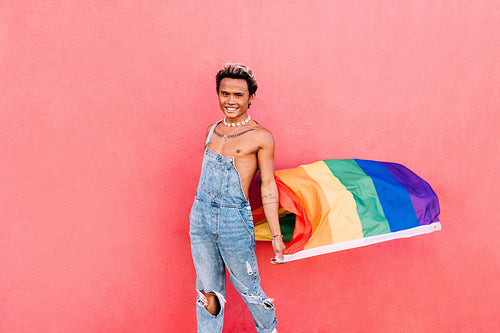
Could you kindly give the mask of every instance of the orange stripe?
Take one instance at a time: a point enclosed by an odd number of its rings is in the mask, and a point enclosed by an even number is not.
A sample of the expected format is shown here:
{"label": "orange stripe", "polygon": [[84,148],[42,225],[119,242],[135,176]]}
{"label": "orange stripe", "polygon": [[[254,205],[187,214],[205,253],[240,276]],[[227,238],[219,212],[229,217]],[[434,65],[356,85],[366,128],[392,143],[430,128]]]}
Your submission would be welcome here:
{"label": "orange stripe", "polygon": [[[311,179],[304,170],[300,168],[280,170],[276,171],[276,181],[278,186],[281,206],[286,210],[292,213],[296,214],[295,227],[292,240],[288,245],[285,254],[291,254],[303,249],[309,241],[311,235],[318,226],[311,222],[314,221],[316,212],[321,212],[313,207],[316,200],[312,200],[309,194],[314,188],[318,188],[318,184],[314,184],[314,180]],[[307,198],[308,200],[303,200]]]}

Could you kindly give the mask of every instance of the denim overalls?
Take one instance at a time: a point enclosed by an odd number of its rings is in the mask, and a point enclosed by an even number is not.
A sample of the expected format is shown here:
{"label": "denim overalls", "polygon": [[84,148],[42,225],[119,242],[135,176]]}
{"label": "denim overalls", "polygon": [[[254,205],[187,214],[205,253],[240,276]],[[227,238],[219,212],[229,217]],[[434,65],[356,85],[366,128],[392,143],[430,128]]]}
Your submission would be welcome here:
{"label": "denim overalls", "polygon": [[[198,333],[213,333],[222,332],[225,299],[226,279],[225,267],[227,267],[231,281],[246,303],[251,313],[256,326],[257,332],[272,332],[277,323],[274,307],[271,299],[267,298],[260,285],[260,281],[255,253],[255,244],[254,229],[251,210],[248,200],[244,196],[238,171],[235,166],[233,157],[224,156],[214,152],[207,147],[205,150],[200,179],[190,217],[191,250],[197,276],[196,283],[196,288],[198,292],[197,309]],[[200,290],[217,295],[222,310],[215,316],[209,313],[204,306],[208,302]],[[209,144],[218,121],[211,129],[204,146]]]}

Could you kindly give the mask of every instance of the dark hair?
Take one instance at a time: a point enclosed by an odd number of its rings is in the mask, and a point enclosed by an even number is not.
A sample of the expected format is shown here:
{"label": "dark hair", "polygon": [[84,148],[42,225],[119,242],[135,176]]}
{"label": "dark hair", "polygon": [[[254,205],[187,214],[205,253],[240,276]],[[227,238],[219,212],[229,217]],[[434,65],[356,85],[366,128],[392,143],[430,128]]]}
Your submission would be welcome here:
{"label": "dark hair", "polygon": [[229,63],[224,66],[224,68],[217,73],[216,78],[216,85],[217,93],[219,93],[220,83],[223,78],[242,79],[246,80],[250,96],[254,94],[258,88],[256,79],[252,71],[246,66],[242,64],[236,63]]}

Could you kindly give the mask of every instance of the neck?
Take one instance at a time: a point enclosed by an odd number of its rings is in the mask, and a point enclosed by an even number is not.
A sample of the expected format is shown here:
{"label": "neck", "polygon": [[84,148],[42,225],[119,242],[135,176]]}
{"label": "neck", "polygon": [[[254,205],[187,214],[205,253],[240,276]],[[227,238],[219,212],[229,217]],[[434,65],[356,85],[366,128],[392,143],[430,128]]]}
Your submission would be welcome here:
{"label": "neck", "polygon": [[246,119],[243,120],[239,122],[227,122],[227,117],[225,117],[223,121],[224,125],[233,127],[235,126],[239,126],[248,123],[248,120],[249,122],[251,118],[250,115],[247,115]]}

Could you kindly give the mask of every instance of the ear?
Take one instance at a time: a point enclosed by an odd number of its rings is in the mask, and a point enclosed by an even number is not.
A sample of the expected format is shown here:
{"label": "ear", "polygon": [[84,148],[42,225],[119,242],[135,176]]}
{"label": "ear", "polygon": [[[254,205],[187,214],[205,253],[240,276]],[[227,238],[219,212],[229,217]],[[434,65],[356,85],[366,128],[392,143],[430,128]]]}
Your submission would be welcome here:
{"label": "ear", "polygon": [[255,97],[255,93],[254,92],[251,96],[250,94],[249,101],[249,105],[252,103]]}

